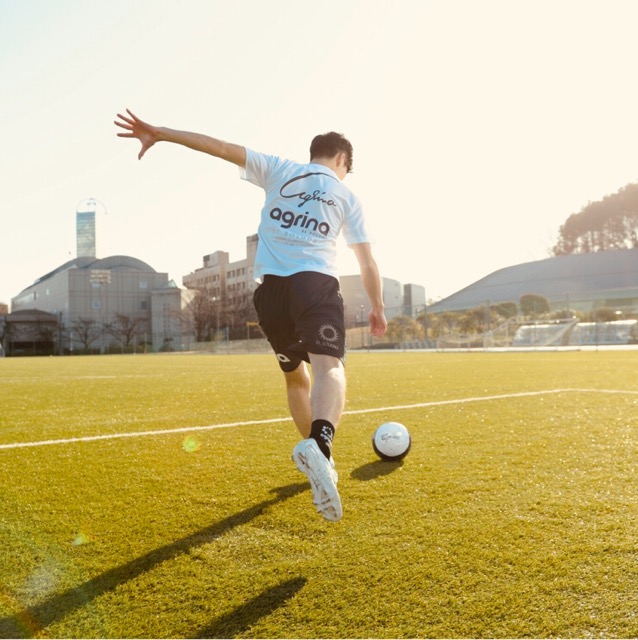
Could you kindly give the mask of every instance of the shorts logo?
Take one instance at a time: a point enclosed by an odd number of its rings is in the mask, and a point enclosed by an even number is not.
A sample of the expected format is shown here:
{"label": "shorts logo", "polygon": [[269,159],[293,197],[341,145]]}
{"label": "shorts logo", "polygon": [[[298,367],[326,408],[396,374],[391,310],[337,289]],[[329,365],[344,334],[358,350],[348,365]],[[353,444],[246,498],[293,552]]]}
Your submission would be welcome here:
{"label": "shorts logo", "polygon": [[333,326],[329,324],[323,324],[319,329],[319,335],[322,340],[329,343],[335,343],[339,338],[339,334],[337,330]]}
{"label": "shorts logo", "polygon": [[277,353],[276,356],[280,363],[290,363],[291,361],[288,357],[283,354],[279,353]]}

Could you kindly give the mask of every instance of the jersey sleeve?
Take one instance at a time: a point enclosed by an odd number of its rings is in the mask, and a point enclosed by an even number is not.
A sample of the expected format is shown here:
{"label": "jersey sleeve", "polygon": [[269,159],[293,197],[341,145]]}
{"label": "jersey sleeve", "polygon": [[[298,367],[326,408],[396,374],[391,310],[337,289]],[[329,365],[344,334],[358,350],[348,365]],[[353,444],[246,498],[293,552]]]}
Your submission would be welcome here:
{"label": "jersey sleeve", "polygon": [[361,203],[357,197],[353,195],[353,201],[345,218],[343,226],[343,237],[348,245],[362,243],[370,242],[370,238],[366,226]]}
{"label": "jersey sleeve", "polygon": [[280,159],[274,156],[260,153],[246,147],[246,165],[244,169],[240,168],[240,176],[241,178],[266,190],[272,175],[276,172]]}

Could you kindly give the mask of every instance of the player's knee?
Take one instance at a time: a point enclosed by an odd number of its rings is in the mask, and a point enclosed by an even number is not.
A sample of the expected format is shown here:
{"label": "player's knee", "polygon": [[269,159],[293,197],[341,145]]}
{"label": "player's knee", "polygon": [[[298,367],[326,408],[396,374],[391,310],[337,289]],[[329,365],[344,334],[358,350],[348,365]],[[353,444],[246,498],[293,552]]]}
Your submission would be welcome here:
{"label": "player's knee", "polygon": [[308,371],[302,362],[295,370],[284,373],[286,384],[289,389],[294,388],[301,388],[305,389],[310,387],[310,377]]}

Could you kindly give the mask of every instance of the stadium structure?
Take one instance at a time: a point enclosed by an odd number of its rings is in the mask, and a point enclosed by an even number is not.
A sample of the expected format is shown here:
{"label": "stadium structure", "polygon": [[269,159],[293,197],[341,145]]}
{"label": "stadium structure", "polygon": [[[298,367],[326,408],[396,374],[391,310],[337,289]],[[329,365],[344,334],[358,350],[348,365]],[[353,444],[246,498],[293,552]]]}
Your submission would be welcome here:
{"label": "stadium structure", "polygon": [[570,309],[585,311],[603,307],[630,312],[638,312],[638,248],[634,248],[554,257],[507,267],[494,272],[453,294],[429,306],[429,312],[436,313],[450,311],[464,311],[481,306],[510,302],[518,303],[524,294],[534,294],[546,297],[551,309]]}
{"label": "stadium structure", "polygon": [[[564,319],[551,321],[532,318],[515,318],[480,336],[446,336],[437,342],[439,348],[466,347],[516,347],[610,345],[624,345],[638,343],[638,267],[638,248],[553,257],[543,260],[511,266],[494,272],[446,298],[429,306],[430,313],[461,312],[511,302],[518,304],[523,295],[532,294],[546,298],[551,311],[566,311]],[[603,309],[611,311],[616,319],[603,322],[580,322],[574,312],[590,312]]]}

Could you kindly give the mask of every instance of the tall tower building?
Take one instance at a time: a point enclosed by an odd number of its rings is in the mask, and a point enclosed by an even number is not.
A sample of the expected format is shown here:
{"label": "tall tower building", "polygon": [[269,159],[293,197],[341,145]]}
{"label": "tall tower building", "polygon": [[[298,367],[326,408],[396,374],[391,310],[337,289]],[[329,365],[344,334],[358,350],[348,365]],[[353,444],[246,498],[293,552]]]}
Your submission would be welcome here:
{"label": "tall tower building", "polygon": [[[93,210],[79,211],[76,212],[76,233],[77,257],[96,257],[96,212],[94,208]],[[86,204],[90,205],[90,201]]]}

